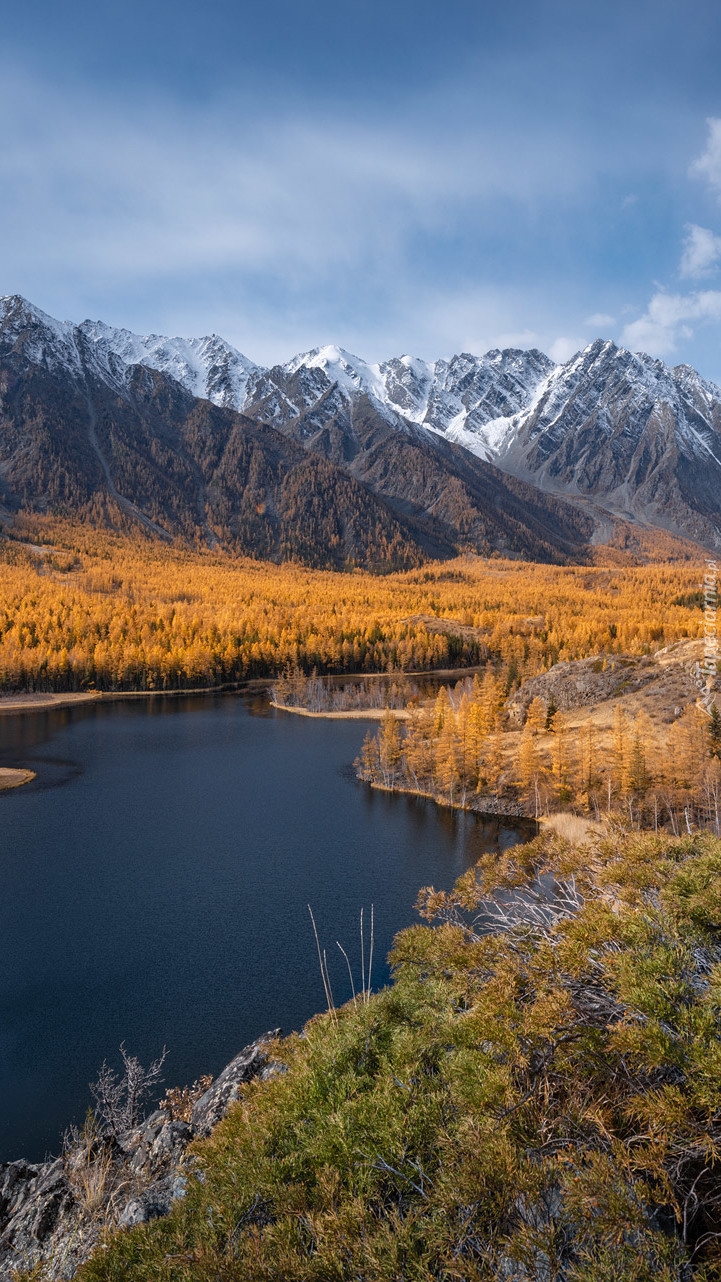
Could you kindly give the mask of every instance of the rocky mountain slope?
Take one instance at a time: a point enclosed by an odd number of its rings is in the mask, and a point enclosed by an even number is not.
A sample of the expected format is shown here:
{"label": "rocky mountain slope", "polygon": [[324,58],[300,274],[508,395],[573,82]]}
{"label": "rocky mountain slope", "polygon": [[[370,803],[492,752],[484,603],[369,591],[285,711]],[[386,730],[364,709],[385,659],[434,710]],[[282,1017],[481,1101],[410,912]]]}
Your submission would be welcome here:
{"label": "rocky mountain slope", "polygon": [[[19,376],[56,412],[58,398],[70,409],[73,387],[92,385],[115,407],[133,405],[133,425],[125,434],[138,444],[137,421],[148,423],[148,395],[178,422],[191,412],[176,408],[182,390],[207,407],[200,417],[222,413],[227,437],[233,412],[256,424],[287,439],[275,445],[292,471],[305,455],[320,455],[384,504],[372,506],[374,532],[366,548],[340,512],[331,533],[326,512],[319,537],[334,540],[336,564],[345,559],[390,560],[381,546],[408,543],[411,560],[423,555],[451,555],[463,546],[544,556],[561,556],[590,536],[589,516],[603,530],[603,513],[663,528],[711,547],[721,547],[721,390],[685,364],[675,368],[600,340],[560,366],[538,351],[504,350],[427,363],[407,356],[372,365],[335,346],[320,347],[265,370],[216,335],[200,338],[141,337],[99,322],[59,323],[17,297],[0,300],[0,359],[12,362],[14,387]],[[212,536],[251,550],[258,532],[235,533],[237,498],[222,500],[220,512],[209,512],[218,483],[196,459],[170,462],[154,428],[150,468],[158,491],[164,474],[175,495],[148,505],[148,495],[128,488],[127,467],[113,457],[109,473],[92,443],[110,498],[125,500],[171,533],[200,525],[212,527]],[[52,450],[35,482],[17,487],[15,464],[5,457],[6,493],[22,501],[57,501],[79,459],[59,466]],[[314,509],[318,483],[340,489],[333,503],[359,503],[359,494],[326,470],[313,478]],[[260,539],[261,554],[280,554],[297,540],[289,528]],[[195,478],[195,510],[180,517],[181,496],[190,492],[187,467]],[[574,517],[559,499],[580,505],[585,515]],[[245,508],[258,508],[266,502],[253,491]],[[46,386],[48,378],[65,385],[63,394]],[[266,512],[279,506],[275,486]],[[280,527],[284,526],[285,503],[280,499]],[[23,448],[22,470],[28,468],[28,450]],[[15,446],[21,447],[15,413]]]}
{"label": "rocky mountain slope", "polygon": [[[294,558],[319,567],[359,564],[377,568],[400,567],[470,549],[558,561],[578,553],[591,534],[592,523],[575,509],[504,473],[424,428],[381,409],[374,395],[333,382],[319,365],[264,373],[217,340],[144,340],[97,325],[60,323],[16,297],[0,302],[0,501],[7,513],[25,507],[140,525],[161,538],[185,537],[271,559]],[[230,403],[243,398],[247,410],[240,414]]]}
{"label": "rocky mountain slope", "polygon": [[719,548],[721,542],[721,390],[687,366],[669,368],[660,361],[599,340],[558,367],[539,351],[492,351],[481,357],[464,354],[430,363],[406,356],[371,365],[335,346],[314,349],[268,370],[261,370],[216,337],[191,341],[142,338],[87,322],[81,328],[106,360],[132,352],[135,359],[176,376],[190,391],[272,422],[283,430],[318,432],[344,407],[364,397],[391,426],[419,425],[549,492],[586,497],[613,514],[639,519]]}
{"label": "rocky mountain slope", "polygon": [[669,369],[661,362],[598,340],[542,381],[528,410],[514,418],[497,445],[497,465],[550,491],[591,497],[612,512],[641,519],[721,548],[721,390],[704,380],[687,365]]}

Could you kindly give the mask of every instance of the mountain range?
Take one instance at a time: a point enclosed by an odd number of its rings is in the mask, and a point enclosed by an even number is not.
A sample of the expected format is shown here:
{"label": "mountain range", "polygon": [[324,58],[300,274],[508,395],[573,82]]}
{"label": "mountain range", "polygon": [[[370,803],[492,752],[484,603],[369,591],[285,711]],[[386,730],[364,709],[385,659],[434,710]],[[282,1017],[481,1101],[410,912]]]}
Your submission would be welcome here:
{"label": "mountain range", "polygon": [[560,561],[579,556],[587,543],[604,539],[618,518],[662,528],[715,549],[721,548],[721,390],[687,366],[670,367],[599,339],[560,366],[539,351],[510,349],[429,362],[405,356],[372,365],[335,346],[317,348],[268,369],[258,366],[217,335],[196,339],[139,336],[98,322],[58,322],[17,295],[0,299],[0,502],[8,519],[21,507],[142,526],[159,537],[193,539],[272,559],[291,557],[313,565],[396,567],[470,550]]}

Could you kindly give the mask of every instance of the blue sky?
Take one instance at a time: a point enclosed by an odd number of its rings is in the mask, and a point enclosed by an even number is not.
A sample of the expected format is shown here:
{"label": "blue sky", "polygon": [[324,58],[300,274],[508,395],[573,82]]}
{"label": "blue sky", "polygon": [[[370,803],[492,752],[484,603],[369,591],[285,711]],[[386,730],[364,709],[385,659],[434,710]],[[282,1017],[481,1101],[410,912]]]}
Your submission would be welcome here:
{"label": "blue sky", "polygon": [[332,341],[373,360],[408,351],[427,358],[500,345],[538,346],[562,359],[599,333],[675,362],[687,361],[721,383],[721,5],[634,0],[588,4],[563,0],[495,1],[357,0],[246,3],[127,0],[118,6],[84,0],[5,6],[0,54],[0,293],[19,292],[63,319],[101,318],[142,332],[221,333],[257,361],[268,362]]}

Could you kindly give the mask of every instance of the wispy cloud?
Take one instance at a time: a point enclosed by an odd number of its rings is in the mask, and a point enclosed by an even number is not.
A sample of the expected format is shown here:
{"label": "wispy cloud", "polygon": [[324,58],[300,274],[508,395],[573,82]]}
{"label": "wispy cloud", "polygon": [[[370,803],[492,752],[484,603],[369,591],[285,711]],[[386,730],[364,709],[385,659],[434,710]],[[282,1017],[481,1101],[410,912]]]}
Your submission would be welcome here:
{"label": "wispy cloud", "polygon": [[583,339],[560,336],[551,343],[549,350],[549,354],[553,360],[560,364],[567,361],[585,346],[585,340]]}
{"label": "wispy cloud", "polygon": [[327,110],[321,104],[229,97],[198,105],[176,98],[67,92],[5,68],[0,77],[0,118],[17,121],[0,144],[0,291],[26,292],[46,309],[76,318],[89,314],[132,326],[218,328],[260,361],[288,355],[288,343],[369,342],[364,354],[385,355],[406,346],[430,357],[465,347],[548,345],[567,325],[558,298],[534,280],[532,266],[522,283],[518,251],[538,243],[537,261],[545,263],[542,224],[553,222],[552,210],[593,200],[596,160],[581,129],[469,110],[467,98],[444,85],[421,91],[392,116]]}
{"label": "wispy cloud", "polygon": [[540,157],[538,140],[509,139],[479,125],[454,136],[429,124],[429,103],[425,103],[421,120],[354,120],[282,110],[253,117],[244,101],[230,99],[205,111],[150,101],[129,105],[55,94],[51,88],[9,75],[0,76],[0,109],[5,119],[12,104],[18,129],[3,139],[0,175],[5,194],[0,232],[12,238],[14,258],[30,256],[55,267],[59,255],[74,259],[88,272],[146,275],[239,266],[250,271],[270,268],[279,274],[333,271],[345,264],[378,263],[422,234],[453,235],[464,218],[500,199],[531,202],[560,184],[565,192],[584,178],[566,147]]}
{"label": "wispy cloud", "polygon": [[[622,341],[629,346],[659,357],[671,356],[681,343],[693,338],[697,326],[721,320],[721,291],[712,289],[698,290],[687,293],[669,292],[658,286],[643,314],[635,320],[628,323],[623,330]],[[680,278],[699,280],[712,274],[721,258],[721,238],[709,229],[690,223],[686,225],[679,268]],[[721,121],[709,123],[721,125]]]}
{"label": "wispy cloud", "polygon": [[683,250],[678,274],[683,278],[698,279],[709,275],[715,270],[721,255],[721,237],[709,229],[693,224],[687,224]]}
{"label": "wispy cloud", "polygon": [[707,119],[708,133],[706,147],[702,155],[695,160],[691,166],[689,171],[692,176],[705,178],[721,197],[721,118],[710,117]]}
{"label": "wispy cloud", "polygon": [[626,326],[623,332],[623,341],[628,347],[662,357],[674,354],[681,341],[692,338],[696,324],[712,321],[721,321],[721,291],[707,290],[684,295],[659,291],[652,297],[644,314]]}
{"label": "wispy cloud", "polygon": [[[638,152],[654,175],[643,189],[644,202],[664,167],[657,117],[642,144],[633,130],[598,129],[591,139],[586,124],[561,110],[535,113],[473,85],[432,84],[407,94],[393,113],[323,100],[241,92],[190,102],[185,94],[103,91],[86,83],[62,92],[49,82],[0,67],[0,118],[17,122],[0,140],[0,292],[20,290],[54,313],[77,320],[91,315],[136,328],[191,333],[217,329],[257,361],[272,361],[318,343],[336,341],[373,360],[406,350],[429,357],[496,347],[539,347],[561,360],[616,324],[611,314],[590,310],[644,289],[635,241],[622,240],[637,219],[620,216],[637,198],[623,195],[644,178]],[[678,303],[685,318],[669,323],[657,318],[667,305],[654,296],[645,314],[626,329],[667,350],[698,322],[707,303]],[[697,225],[686,261],[698,275],[712,270],[718,237]],[[711,121],[708,147],[698,164],[712,181],[715,127]],[[610,279],[604,244],[612,244],[615,279]]]}

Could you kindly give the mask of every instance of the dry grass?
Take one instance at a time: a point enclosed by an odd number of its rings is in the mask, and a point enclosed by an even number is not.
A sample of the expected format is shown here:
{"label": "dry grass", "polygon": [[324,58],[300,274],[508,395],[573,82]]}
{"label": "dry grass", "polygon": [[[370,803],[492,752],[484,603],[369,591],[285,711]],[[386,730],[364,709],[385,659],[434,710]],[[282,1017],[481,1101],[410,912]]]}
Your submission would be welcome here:
{"label": "dry grass", "polygon": [[540,817],[538,821],[544,827],[552,830],[565,839],[573,843],[578,843],[584,841],[592,836],[602,834],[605,830],[603,825],[587,818],[564,812],[557,812],[548,816]]}
{"label": "dry grass", "polygon": [[96,1150],[90,1147],[77,1153],[66,1165],[66,1173],[80,1205],[83,1216],[95,1220],[100,1214],[105,1218],[116,1175],[112,1154],[108,1148]]}
{"label": "dry grass", "polygon": [[213,1080],[212,1075],[208,1074],[198,1079],[190,1086],[169,1088],[159,1106],[166,1113],[169,1120],[178,1120],[190,1123],[195,1104],[210,1087]]}

